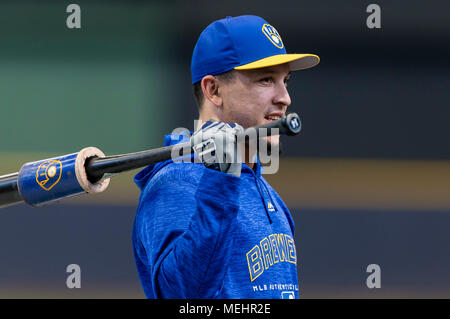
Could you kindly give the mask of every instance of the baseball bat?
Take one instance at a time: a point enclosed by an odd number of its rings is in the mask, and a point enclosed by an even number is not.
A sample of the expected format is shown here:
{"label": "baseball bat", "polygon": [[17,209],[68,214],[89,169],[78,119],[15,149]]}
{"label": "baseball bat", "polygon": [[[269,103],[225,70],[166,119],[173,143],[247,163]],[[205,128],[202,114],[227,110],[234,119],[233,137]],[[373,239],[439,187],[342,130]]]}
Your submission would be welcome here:
{"label": "baseball bat", "polygon": [[[98,149],[94,147],[89,147],[81,150],[80,152],[23,164],[19,172],[0,176],[0,208],[24,202],[35,207],[54,202],[69,197],[87,193],[96,193],[104,191],[109,185],[110,177],[120,173],[170,159],[175,150],[178,157],[192,152],[189,142],[138,152],[111,156],[106,156]],[[262,136],[276,135],[280,134],[293,136],[298,134],[301,129],[301,121],[297,113],[291,113],[278,120],[247,129],[243,133],[244,137],[258,138]]]}

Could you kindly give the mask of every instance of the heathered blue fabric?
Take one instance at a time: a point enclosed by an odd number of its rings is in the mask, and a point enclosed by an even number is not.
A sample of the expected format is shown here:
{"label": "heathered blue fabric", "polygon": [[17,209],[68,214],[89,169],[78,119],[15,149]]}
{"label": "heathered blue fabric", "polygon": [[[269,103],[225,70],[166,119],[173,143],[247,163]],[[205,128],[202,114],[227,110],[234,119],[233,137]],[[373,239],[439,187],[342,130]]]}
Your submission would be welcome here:
{"label": "heathered blue fabric", "polygon": [[[140,279],[147,298],[187,298],[191,299],[210,298],[244,299],[263,298],[273,299],[298,297],[298,289],[295,246],[293,241],[294,227],[293,219],[282,200],[261,175],[261,166],[258,161],[255,172],[243,163],[241,178],[203,167],[202,163],[175,163],[170,160],[145,168],[136,175],[134,180],[141,190],[140,200],[135,219],[132,237],[135,261]],[[165,136],[165,146],[187,141],[188,136],[177,136],[170,134]]]}

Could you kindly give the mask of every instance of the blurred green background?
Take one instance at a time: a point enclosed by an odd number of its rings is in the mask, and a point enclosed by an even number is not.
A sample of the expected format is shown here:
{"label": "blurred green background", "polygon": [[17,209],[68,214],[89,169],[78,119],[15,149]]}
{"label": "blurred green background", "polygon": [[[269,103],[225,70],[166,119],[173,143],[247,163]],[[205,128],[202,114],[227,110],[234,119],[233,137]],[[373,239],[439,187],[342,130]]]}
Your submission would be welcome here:
{"label": "blurred green background", "polygon": [[[450,25],[448,1],[377,1],[381,8],[381,29],[368,29],[366,23],[368,2],[354,0],[317,2],[299,1],[233,1],[219,2],[197,1],[76,1],[81,8],[81,29],[67,29],[66,24],[68,2],[56,1],[1,1],[0,9],[0,175],[18,171],[23,163],[77,151],[88,146],[96,146],[108,155],[138,151],[161,146],[165,134],[178,127],[192,128],[197,112],[190,85],[190,59],[197,37],[209,23],[229,15],[254,14],[262,16],[277,28],[289,52],[318,54],[322,60],[317,68],[294,73],[289,85],[292,103],[289,110],[299,113],[303,122],[303,132],[296,138],[283,138],[284,153],[279,174],[266,177],[285,200],[295,220],[301,297],[374,298],[407,297],[450,297],[450,235],[447,228],[450,223],[450,90]],[[109,189],[104,193],[73,198],[52,206],[37,208],[21,205],[0,209],[0,298],[143,298],[131,251],[131,230],[139,193],[132,180],[136,170],[113,178]],[[67,289],[65,267],[74,262],[82,268],[82,289]],[[367,289],[365,267],[374,263],[381,266],[382,284],[381,289]]]}
{"label": "blurred green background", "polygon": [[66,24],[68,3],[57,1],[51,2],[39,1],[31,2],[15,1],[1,4],[2,42],[0,83],[2,88],[1,135],[5,137],[14,134],[14,139],[2,138],[2,151],[55,152],[70,152],[89,145],[96,145],[107,153],[129,152],[154,146],[161,141],[153,132],[165,132],[164,121],[168,121],[169,110],[164,105],[172,102],[164,99],[162,92],[161,74],[166,73],[164,52],[157,47],[168,48],[169,35],[157,31],[169,9],[149,4],[134,5],[123,2],[100,3],[90,2],[80,3],[82,29],[67,29]]}

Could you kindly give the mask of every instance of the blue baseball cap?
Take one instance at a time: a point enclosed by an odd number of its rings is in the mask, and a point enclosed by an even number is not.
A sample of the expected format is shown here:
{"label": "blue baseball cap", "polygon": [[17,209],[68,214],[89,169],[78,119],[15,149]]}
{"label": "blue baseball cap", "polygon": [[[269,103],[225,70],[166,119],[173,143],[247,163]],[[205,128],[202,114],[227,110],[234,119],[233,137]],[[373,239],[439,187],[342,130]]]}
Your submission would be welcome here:
{"label": "blue baseball cap", "polygon": [[240,70],[254,69],[289,63],[291,71],[304,69],[312,67],[318,64],[320,60],[318,56],[313,54],[288,54],[284,44],[277,30],[261,17],[250,15],[245,15],[234,17],[228,17],[214,22],[207,26],[200,35],[193,52],[191,63],[191,68],[192,84],[199,82],[205,75],[217,75],[233,69]]}

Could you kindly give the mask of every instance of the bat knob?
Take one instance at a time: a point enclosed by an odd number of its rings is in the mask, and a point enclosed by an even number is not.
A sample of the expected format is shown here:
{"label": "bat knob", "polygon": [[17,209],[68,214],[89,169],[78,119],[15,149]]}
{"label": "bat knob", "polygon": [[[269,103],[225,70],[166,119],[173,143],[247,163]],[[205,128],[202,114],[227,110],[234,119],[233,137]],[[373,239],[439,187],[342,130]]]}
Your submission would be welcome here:
{"label": "bat knob", "polygon": [[283,126],[286,130],[286,134],[291,136],[296,135],[300,132],[302,127],[302,123],[299,116],[295,113],[290,113],[285,117],[283,119]]}

